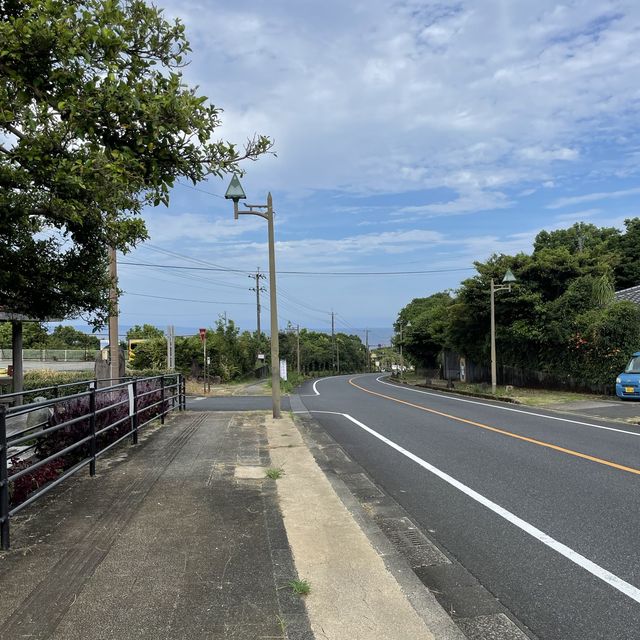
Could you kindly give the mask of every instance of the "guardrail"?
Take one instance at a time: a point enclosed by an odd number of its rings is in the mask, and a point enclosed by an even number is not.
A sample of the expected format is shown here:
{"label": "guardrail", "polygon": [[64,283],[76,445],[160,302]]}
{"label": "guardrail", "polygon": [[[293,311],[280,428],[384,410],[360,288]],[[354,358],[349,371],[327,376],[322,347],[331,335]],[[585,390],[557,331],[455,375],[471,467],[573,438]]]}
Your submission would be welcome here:
{"label": "guardrail", "polygon": [[[7,408],[2,402],[12,395],[0,396],[0,546],[4,551],[10,548],[10,518],[80,470],[88,466],[90,475],[95,476],[97,459],[126,438],[131,438],[132,444],[137,444],[139,430],[158,418],[163,424],[166,415],[173,410],[184,410],[186,406],[185,381],[180,373],[144,378],[138,378],[97,389],[94,381],[86,381],[88,388],[80,392],[24,405]],[[78,386],[82,382],[63,386]]]}

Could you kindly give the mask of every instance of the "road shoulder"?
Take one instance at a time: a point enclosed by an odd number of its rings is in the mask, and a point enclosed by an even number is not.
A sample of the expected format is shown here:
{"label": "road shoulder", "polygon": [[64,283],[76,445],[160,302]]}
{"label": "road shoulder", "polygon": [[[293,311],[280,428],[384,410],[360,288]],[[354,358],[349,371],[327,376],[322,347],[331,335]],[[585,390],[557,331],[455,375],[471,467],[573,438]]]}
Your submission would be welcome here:
{"label": "road shoulder", "polygon": [[307,412],[299,397],[292,396],[292,406],[296,411],[296,424],[303,440],[338,497],[369,540],[372,547],[395,578],[413,608],[438,639],[461,638],[476,640],[523,640],[536,637],[514,620],[509,611],[468,572],[442,549],[411,520],[408,513],[369,478],[360,465],[350,459],[344,451]]}

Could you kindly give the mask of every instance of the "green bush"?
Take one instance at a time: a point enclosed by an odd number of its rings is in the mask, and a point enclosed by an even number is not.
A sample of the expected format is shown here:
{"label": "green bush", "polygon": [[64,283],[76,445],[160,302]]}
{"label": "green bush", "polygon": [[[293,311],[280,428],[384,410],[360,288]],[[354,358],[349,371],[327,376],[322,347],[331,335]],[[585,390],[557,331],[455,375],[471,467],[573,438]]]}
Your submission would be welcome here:
{"label": "green bush", "polygon": [[[70,371],[59,371],[43,369],[25,371],[24,380],[24,387],[25,392],[31,391],[46,387],[90,380],[94,379],[94,370]],[[67,395],[86,390],[86,385],[75,385],[61,390],[59,395]],[[32,395],[40,395],[47,398],[51,398],[55,397],[55,393],[52,389],[48,391],[39,393],[25,393],[28,401]]]}

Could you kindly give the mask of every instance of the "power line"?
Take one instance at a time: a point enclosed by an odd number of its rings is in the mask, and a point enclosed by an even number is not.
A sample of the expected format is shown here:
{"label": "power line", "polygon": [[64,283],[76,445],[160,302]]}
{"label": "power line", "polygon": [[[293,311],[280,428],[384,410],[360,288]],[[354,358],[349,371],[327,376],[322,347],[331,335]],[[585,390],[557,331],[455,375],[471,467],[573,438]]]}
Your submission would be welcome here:
{"label": "power line", "polygon": [[[408,271],[402,271],[336,272],[324,271],[320,272],[308,271],[278,270],[278,275],[284,274],[293,275],[330,276],[372,276],[415,275],[445,273],[465,271],[474,271],[475,267],[457,268]],[[247,270],[235,269],[223,267],[203,267],[146,263],[128,262],[122,261],[118,264],[134,266],[140,266],[184,270],[209,271],[222,271],[245,274],[251,274],[252,272]]]}
{"label": "power line", "polygon": [[247,274],[251,271],[221,267],[204,267],[172,265],[152,263],[142,263],[136,262],[120,261],[119,264],[134,266],[141,266],[168,269],[188,270],[211,271],[219,271]]}
{"label": "power line", "polygon": [[208,191],[183,182],[177,182],[176,184],[180,186],[186,187],[193,190],[222,199],[226,199],[222,195],[211,192]]}
{"label": "power line", "polygon": [[160,299],[167,300],[205,304],[214,304],[237,305],[249,305],[252,303],[244,302],[214,301],[206,300],[186,299],[161,296],[146,294],[137,293],[131,292],[122,292],[128,295]]}
{"label": "power line", "polygon": [[[193,274],[173,273],[169,273],[163,272],[159,269],[154,267],[149,267],[149,270],[176,278],[187,281],[190,287],[209,291],[213,291],[212,287],[224,287],[242,290],[244,290],[244,287],[225,282],[213,280]],[[167,279],[154,276],[154,280],[181,285],[182,283]],[[209,286],[202,286],[195,284],[190,284],[193,282],[200,282],[209,284]]]}

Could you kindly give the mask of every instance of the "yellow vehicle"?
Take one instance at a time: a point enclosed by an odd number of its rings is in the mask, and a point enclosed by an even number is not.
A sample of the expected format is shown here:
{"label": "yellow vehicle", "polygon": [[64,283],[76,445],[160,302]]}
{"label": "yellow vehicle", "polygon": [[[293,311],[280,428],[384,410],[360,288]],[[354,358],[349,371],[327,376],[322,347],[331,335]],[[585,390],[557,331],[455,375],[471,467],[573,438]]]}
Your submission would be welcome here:
{"label": "yellow vehicle", "polygon": [[135,356],[135,351],[139,344],[143,343],[148,341],[148,339],[128,339],[128,360],[131,364]]}

